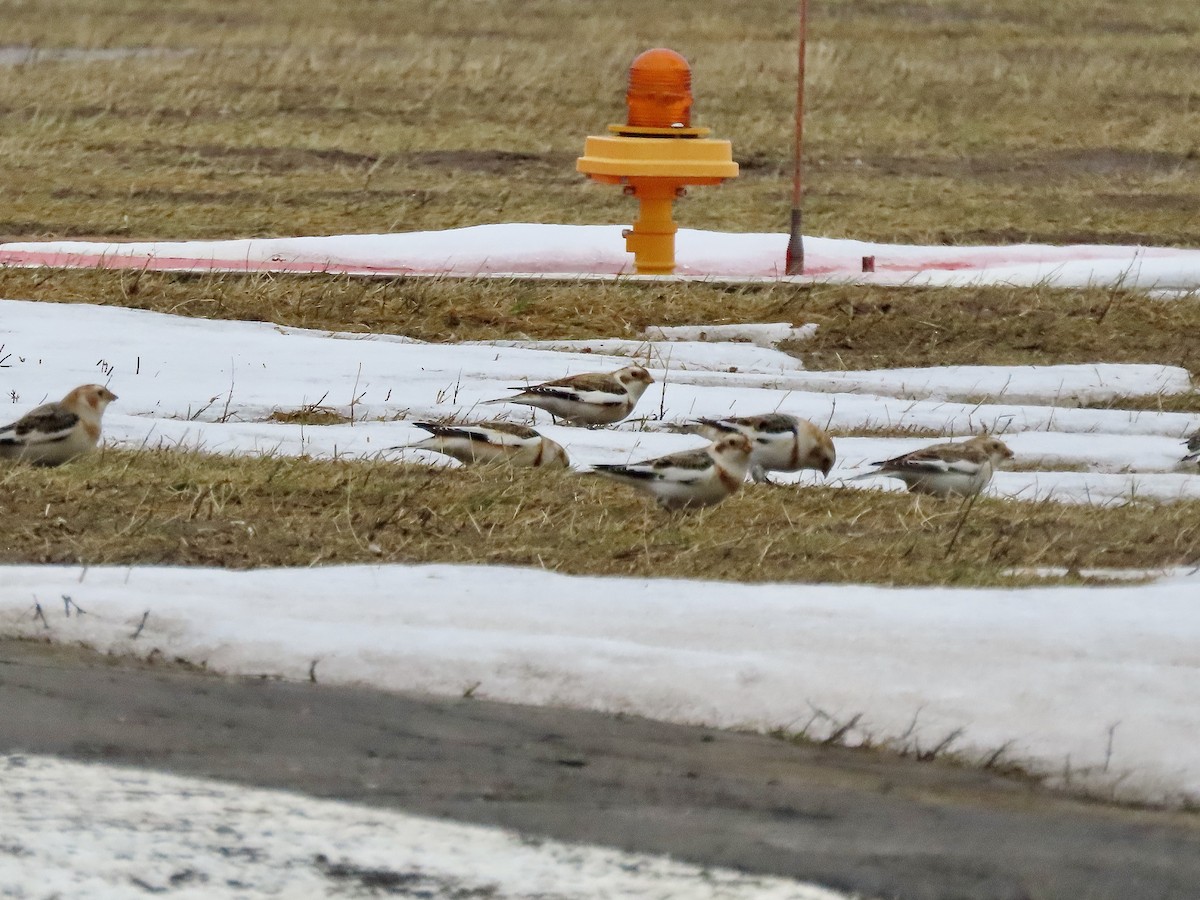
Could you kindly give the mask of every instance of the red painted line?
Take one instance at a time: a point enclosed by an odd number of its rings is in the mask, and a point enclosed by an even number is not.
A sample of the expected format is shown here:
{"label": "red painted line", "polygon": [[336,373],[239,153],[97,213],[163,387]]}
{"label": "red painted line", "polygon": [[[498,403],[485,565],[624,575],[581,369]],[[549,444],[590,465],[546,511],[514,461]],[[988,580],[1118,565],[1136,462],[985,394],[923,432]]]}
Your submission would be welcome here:
{"label": "red painted line", "polygon": [[0,265],[27,266],[32,267],[126,269],[157,271],[281,272],[288,273],[325,273],[344,274],[350,272],[393,274],[401,275],[418,272],[413,267],[392,265],[347,264],[331,262],[292,261],[279,259],[262,261],[248,260],[233,261],[204,258],[116,255],[30,251],[0,251]]}
{"label": "red painted line", "polygon": [[[576,272],[582,275],[631,275],[626,266],[598,265],[593,261],[563,259],[513,265],[511,260],[487,260],[471,266],[451,265],[436,267],[409,266],[391,262],[373,263],[275,259],[265,260],[237,260],[194,257],[21,250],[0,250],[0,265],[55,268],[246,273],[274,273],[400,276],[407,275],[449,275],[461,277],[495,274],[561,274]],[[1031,264],[1052,266],[1088,260],[1116,259],[1115,248],[1095,247],[1050,247],[1034,249],[982,248],[974,256],[888,260],[876,251],[876,272],[962,271]],[[842,263],[810,258],[806,262],[806,275],[861,274],[861,258],[857,256]],[[777,266],[746,270],[734,266],[735,271],[719,272],[681,265],[679,274],[701,277],[773,277],[781,274]],[[1190,252],[1169,248],[1140,248],[1141,257],[1161,257]]]}
{"label": "red painted line", "polygon": [[[374,275],[443,275],[508,274],[513,271],[512,266],[500,266],[490,262],[470,267],[457,266],[427,267],[408,266],[391,263],[374,263],[272,259],[268,260],[235,260],[192,257],[173,257],[123,254],[71,253],[48,251],[0,251],[0,266],[127,270],[213,272],[231,272]],[[532,273],[559,273],[577,268],[569,263],[546,263],[522,266],[520,271]],[[596,270],[584,274],[621,274],[623,270],[613,267],[592,267]]]}
{"label": "red painted line", "polygon": [[[990,259],[984,266],[977,262],[963,261],[942,261],[922,262],[918,264],[912,262],[896,263],[880,263],[876,257],[874,271],[911,272],[917,272],[929,270],[942,270],[955,271],[973,269],[981,269],[998,265]],[[1010,264],[1006,261],[1002,264]]]}

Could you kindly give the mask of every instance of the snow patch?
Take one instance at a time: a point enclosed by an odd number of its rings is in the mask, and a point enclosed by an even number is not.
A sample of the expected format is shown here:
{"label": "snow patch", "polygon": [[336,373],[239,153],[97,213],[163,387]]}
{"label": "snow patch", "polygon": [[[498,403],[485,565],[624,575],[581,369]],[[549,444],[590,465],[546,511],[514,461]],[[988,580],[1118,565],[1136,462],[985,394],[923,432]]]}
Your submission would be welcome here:
{"label": "snow patch", "polygon": [[771,374],[798,371],[804,368],[800,360],[784,352],[750,343],[726,343],[721,345],[719,353],[714,353],[713,345],[702,340],[686,341],[634,341],[622,339],[597,339],[593,340],[501,340],[464,342],[465,344],[504,347],[518,347],[535,350],[558,351],[627,357],[643,365],[668,372],[687,371],[715,371],[728,372],[747,371],[762,374]]}
{"label": "snow patch", "polygon": [[371,897],[394,892],[440,900],[479,896],[505,900],[534,897],[574,900],[610,898],[737,900],[849,900],[844,895],[780,878],[747,875],[720,868],[702,868],[659,857],[529,838],[505,830],[445,822],[402,813],[205,780],[36,756],[0,755],[0,790],[6,801],[0,820],[0,895],[18,900],[59,896],[109,900],[159,893],[181,898]]}
{"label": "snow patch", "polygon": [[740,324],[677,326],[651,326],[645,329],[647,339],[654,341],[748,342],[763,348],[773,348],[786,341],[806,341],[815,336],[818,326],[814,324],[794,326],[789,323],[746,323]]}

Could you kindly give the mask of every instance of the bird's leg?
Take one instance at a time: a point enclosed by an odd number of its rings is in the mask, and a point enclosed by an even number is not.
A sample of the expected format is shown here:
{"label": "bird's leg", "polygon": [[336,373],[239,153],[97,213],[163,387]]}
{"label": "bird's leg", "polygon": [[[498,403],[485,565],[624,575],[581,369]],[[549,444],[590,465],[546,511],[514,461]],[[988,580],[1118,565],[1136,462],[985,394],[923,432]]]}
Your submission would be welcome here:
{"label": "bird's leg", "polygon": [[751,478],[754,483],[773,485],[774,483],[769,479],[763,466],[755,464],[751,467],[750,472]]}

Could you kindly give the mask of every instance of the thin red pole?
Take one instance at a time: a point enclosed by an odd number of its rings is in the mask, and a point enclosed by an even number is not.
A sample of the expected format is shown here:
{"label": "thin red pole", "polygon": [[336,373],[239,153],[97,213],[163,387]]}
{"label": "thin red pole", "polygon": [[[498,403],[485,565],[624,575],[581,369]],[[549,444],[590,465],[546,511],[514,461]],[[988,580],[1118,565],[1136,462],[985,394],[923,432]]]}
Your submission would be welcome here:
{"label": "thin red pole", "polygon": [[803,275],[804,259],[802,224],[803,170],[803,132],[806,40],[808,0],[799,0],[799,24],[797,98],[795,113],[793,190],[789,239],[786,257],[786,275]]}

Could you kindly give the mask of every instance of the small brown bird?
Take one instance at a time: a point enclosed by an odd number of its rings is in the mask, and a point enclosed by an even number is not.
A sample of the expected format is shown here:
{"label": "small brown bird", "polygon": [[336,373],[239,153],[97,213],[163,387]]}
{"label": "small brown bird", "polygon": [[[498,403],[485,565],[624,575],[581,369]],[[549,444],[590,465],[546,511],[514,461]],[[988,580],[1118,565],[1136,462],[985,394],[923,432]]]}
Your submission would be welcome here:
{"label": "small brown bird", "polygon": [[989,482],[995,468],[1015,455],[1002,441],[985,432],[963,442],[949,442],[932,445],[913,452],[887,460],[873,463],[879,469],[848,479],[853,480],[879,475],[894,477],[904,481],[909,491],[933,495],[943,498],[951,496],[971,496],[979,493]]}
{"label": "small brown bird", "polygon": [[14,422],[0,428],[0,459],[20,460],[43,466],[60,465],[97,447],[101,432],[101,419],[108,404],[118,398],[108,388],[94,383],[73,388],[61,401],[44,404],[32,410]]}
{"label": "small brown bird", "polygon": [[410,423],[433,435],[408,447],[433,451],[445,454],[465,464],[482,464],[503,463],[517,467],[554,467],[565,468],[570,464],[566,452],[562,446],[525,425],[500,421],[458,425],[421,422]]}
{"label": "small brown bird", "polygon": [[610,373],[585,373],[521,389],[513,388],[522,392],[511,397],[488,401],[486,403],[515,403],[543,409],[554,417],[572,425],[593,426],[615,423],[627,417],[653,379],[649,372],[641,366],[629,366]]}
{"label": "small brown bird", "polygon": [[1188,452],[1183,458],[1183,462],[1200,462],[1200,430],[1198,430],[1185,439]]}
{"label": "small brown bird", "polygon": [[785,414],[770,414],[716,419],[702,418],[682,426],[680,430],[701,435],[715,441],[725,434],[742,433],[750,439],[752,448],[750,475],[755,482],[768,482],[766,473],[771,471],[792,472],[808,469],[817,470],[827,477],[836,460],[836,454],[832,440],[825,431],[808,420]]}
{"label": "small brown bird", "polygon": [[751,446],[749,439],[739,433],[726,435],[707,447],[673,454],[637,463],[621,465],[608,464],[593,466],[594,473],[622,482],[653,496],[661,507],[671,511],[713,505],[722,501],[737,491],[745,480],[750,466]]}

